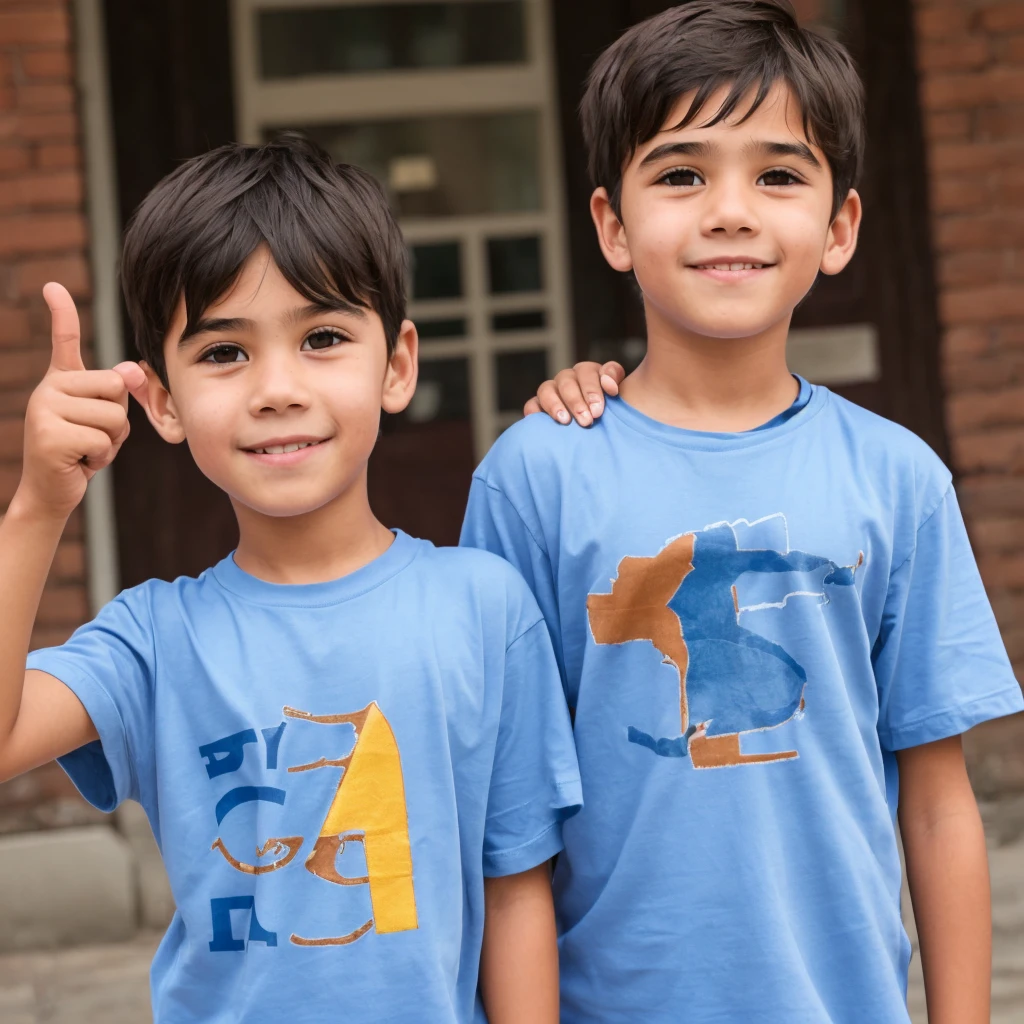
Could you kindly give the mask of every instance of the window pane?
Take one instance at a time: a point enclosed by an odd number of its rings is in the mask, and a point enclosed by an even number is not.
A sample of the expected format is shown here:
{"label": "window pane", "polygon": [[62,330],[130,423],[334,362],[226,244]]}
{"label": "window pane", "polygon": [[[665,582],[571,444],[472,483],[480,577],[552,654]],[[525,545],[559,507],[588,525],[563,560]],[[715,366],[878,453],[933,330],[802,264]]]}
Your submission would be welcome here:
{"label": "window pane", "polygon": [[410,247],[412,270],[412,291],[414,299],[434,299],[457,298],[463,295],[459,242],[416,245]]}
{"label": "window pane", "polygon": [[449,318],[451,319],[415,320],[419,338],[421,341],[437,339],[444,339],[465,337],[467,332],[467,324],[465,318]]}
{"label": "window pane", "polygon": [[259,11],[258,17],[261,75],[265,79],[397,69],[443,68],[519,63],[526,60],[523,0],[477,0],[473,2],[368,4]]}
{"label": "window pane", "polygon": [[525,311],[494,314],[492,318],[492,330],[497,333],[544,329],[547,324],[546,312],[542,309]]}
{"label": "window pane", "polygon": [[483,115],[451,115],[353,124],[300,126],[302,131],[329,151],[335,160],[359,165],[374,175],[386,187],[393,210],[401,217],[431,217],[531,211],[541,208],[537,116],[533,111]]}
{"label": "window pane", "polygon": [[542,279],[540,237],[530,237],[489,239],[487,243],[491,294],[499,294],[538,291],[542,289]]}
{"label": "window pane", "polygon": [[496,356],[496,369],[498,408],[500,412],[520,411],[527,400],[535,395],[538,387],[548,376],[547,352],[543,350],[525,352],[505,353]]}
{"label": "window pane", "polygon": [[417,387],[412,400],[406,410],[396,418],[415,424],[441,421],[468,420],[470,413],[468,361],[464,358],[438,360],[424,360],[420,363]]}

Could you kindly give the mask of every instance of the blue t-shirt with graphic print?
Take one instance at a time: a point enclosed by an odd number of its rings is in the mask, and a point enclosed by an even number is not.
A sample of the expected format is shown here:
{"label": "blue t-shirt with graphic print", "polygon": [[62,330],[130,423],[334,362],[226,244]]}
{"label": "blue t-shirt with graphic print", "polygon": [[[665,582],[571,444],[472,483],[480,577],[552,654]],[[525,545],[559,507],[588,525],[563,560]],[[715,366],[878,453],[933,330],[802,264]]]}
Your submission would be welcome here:
{"label": "blue t-shirt with graphic print", "polygon": [[561,850],[561,823],[582,800],[570,726],[548,633],[528,587],[507,563],[486,553],[437,548],[399,533],[386,553],[348,577],[309,586],[276,585],[251,577],[229,557],[194,580],[152,581],[122,594],[61,647],[33,652],[28,665],[61,679],[81,698],[101,738],[60,760],[85,797],[104,811],[131,797],[144,805],[163,855],[178,908],[151,970],[155,1024],[285,1020],[299,1024],[329,1021],[459,1024],[486,1020],[477,996],[485,878],[529,870]]}
{"label": "blue t-shirt with graphic print", "polygon": [[759,430],[734,434],[704,433],[666,427],[615,398],[591,430],[560,426],[542,414],[528,418],[501,437],[475,474],[462,542],[502,554],[526,575],[549,624],[571,709],[587,807],[566,826],[555,881],[560,937],[563,1024],[721,1024],[727,1020],[771,1024],[894,1024],[907,1022],[905,992],[910,949],[900,918],[901,873],[894,828],[898,786],[895,751],[960,733],[977,723],[1024,708],[971,552],[947,469],[917,437],[827,391],[801,382],[801,402]]}

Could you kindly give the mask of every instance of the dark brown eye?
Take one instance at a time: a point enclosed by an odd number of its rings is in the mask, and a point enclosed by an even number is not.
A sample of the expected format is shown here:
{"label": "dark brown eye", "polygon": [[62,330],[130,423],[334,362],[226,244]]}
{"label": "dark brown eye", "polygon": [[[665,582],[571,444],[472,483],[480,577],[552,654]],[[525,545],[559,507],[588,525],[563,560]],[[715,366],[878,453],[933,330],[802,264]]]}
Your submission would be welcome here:
{"label": "dark brown eye", "polygon": [[337,346],[346,340],[346,336],[339,331],[324,328],[314,331],[305,338],[302,346],[303,350],[322,350]]}
{"label": "dark brown eye", "polygon": [[691,169],[677,169],[667,172],[659,181],[673,187],[693,187],[704,184],[703,180],[697,172]]}
{"label": "dark brown eye", "polygon": [[203,361],[207,361],[219,364],[227,364],[237,362],[246,361],[247,357],[242,349],[234,345],[220,345],[208,351],[203,358]]}
{"label": "dark brown eye", "polygon": [[800,183],[798,179],[788,171],[777,169],[763,173],[759,179],[758,183],[767,186],[785,186]]}

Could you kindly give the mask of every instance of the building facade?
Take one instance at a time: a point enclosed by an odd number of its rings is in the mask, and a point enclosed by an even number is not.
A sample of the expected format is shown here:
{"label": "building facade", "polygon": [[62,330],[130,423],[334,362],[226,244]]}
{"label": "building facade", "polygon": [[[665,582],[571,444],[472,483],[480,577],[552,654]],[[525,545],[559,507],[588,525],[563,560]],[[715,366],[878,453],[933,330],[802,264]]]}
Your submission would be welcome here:
{"label": "building facade", "polygon": [[[662,0],[37,0],[0,0],[0,503],[7,503],[18,480],[24,403],[49,361],[48,319],[39,288],[54,278],[75,294],[96,364],[110,365],[132,346],[122,334],[115,252],[122,224],[147,191],[182,159],[229,140],[260,141],[285,128],[302,128],[342,159],[368,166],[384,182],[412,250],[411,312],[424,338],[420,391],[409,412],[387,422],[371,471],[372,496],[382,519],[443,543],[455,540],[472,467],[544,377],[577,358],[642,358],[643,316],[632,286],[603,265],[586,209],[589,187],[575,112],[589,63],[625,27],[670,5]],[[1015,665],[1024,670],[1024,199],[1024,8],[1023,0],[798,0],[800,16],[848,42],[867,85],[870,153],[862,190],[867,211],[861,249],[847,273],[821,283],[796,315],[792,357],[796,369],[920,433],[951,464],[985,580]],[[132,439],[66,531],[45,594],[33,643],[58,643],[121,585],[199,571],[233,547],[235,525],[226,501],[194,468],[185,449],[163,445],[134,408]],[[52,765],[0,787],[0,834],[92,825],[99,821]],[[1024,788],[1023,722],[1009,720],[978,730],[967,743],[978,789]]]}

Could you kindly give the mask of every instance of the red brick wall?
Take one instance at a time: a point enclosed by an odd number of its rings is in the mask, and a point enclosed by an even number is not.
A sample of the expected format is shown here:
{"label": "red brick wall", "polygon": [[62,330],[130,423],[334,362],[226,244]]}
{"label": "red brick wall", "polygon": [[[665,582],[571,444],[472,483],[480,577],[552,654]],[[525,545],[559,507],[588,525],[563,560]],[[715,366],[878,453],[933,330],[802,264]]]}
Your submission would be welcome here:
{"label": "red brick wall", "polygon": [[[49,359],[49,322],[40,289],[47,280],[58,279],[68,287],[79,304],[86,339],[89,331],[89,286],[79,124],[76,108],[70,3],[63,0],[0,0],[0,507],[6,507],[19,478],[22,441],[22,423],[27,397],[45,370]],[[61,642],[88,614],[81,515],[76,513],[68,527],[42,600],[33,646]],[[93,818],[54,765],[0,786],[0,832],[75,822]]]}
{"label": "red brick wall", "polygon": [[[947,402],[947,417],[960,497],[984,578],[1020,679],[1024,677],[1024,0],[915,0],[921,92],[931,176],[930,187],[943,333],[943,363]],[[1007,785],[1024,788],[1024,722],[1013,720],[977,731],[969,746],[977,780],[985,788]]]}

